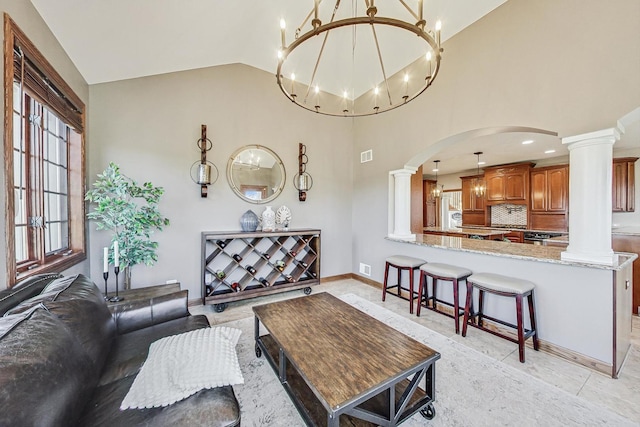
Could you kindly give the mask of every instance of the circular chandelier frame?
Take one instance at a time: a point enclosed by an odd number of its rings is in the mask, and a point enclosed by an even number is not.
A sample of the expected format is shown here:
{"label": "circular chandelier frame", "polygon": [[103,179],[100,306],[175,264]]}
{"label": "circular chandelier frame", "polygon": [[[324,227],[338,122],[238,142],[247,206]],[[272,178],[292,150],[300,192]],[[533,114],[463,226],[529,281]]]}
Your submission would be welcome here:
{"label": "circular chandelier frame", "polygon": [[[313,28],[299,36],[300,28],[296,29],[296,38],[289,46],[285,45],[284,27],[282,30],[282,45],[280,50],[276,76],[278,85],[285,96],[295,104],[307,110],[321,114],[340,117],[359,117],[372,115],[392,110],[406,104],[420,95],[432,84],[439,72],[441,57],[443,50],[440,45],[440,34],[439,30],[433,33],[424,30],[426,23],[422,18],[422,10],[418,10],[420,14],[418,22],[414,24],[394,18],[375,16],[377,11],[371,0],[371,5],[367,10],[367,16],[359,16],[333,21],[323,25],[317,17],[317,2],[316,6],[316,18],[312,20]],[[378,52],[384,79],[382,83],[386,86],[389,99],[389,105],[375,105],[370,109],[357,112],[353,109],[344,109],[339,112],[323,109],[321,105],[309,106],[299,101],[297,95],[286,90],[282,68],[288,57],[294,50],[313,37],[326,33],[322,48],[316,64],[316,69],[320,61],[329,31],[342,27],[359,25],[370,25],[374,28],[373,32]],[[391,103],[391,95],[389,91],[388,82],[378,44],[375,25],[391,26],[411,32],[422,39],[430,46],[433,53],[433,66],[424,78],[424,84],[411,95],[407,94],[402,97],[402,101],[395,104]],[[301,83],[307,87],[305,101],[314,84],[315,71],[308,85]],[[338,7],[339,1],[334,10],[334,16]]]}

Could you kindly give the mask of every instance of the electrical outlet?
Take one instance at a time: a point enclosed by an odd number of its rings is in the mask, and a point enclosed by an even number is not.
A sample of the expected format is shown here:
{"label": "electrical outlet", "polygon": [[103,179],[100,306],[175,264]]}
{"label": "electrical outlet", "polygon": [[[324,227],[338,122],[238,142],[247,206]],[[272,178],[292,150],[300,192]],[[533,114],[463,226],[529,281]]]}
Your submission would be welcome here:
{"label": "electrical outlet", "polygon": [[362,274],[367,276],[371,276],[371,266],[363,263],[360,263],[359,268],[359,272]]}
{"label": "electrical outlet", "polygon": [[372,161],[372,150],[369,150],[361,152],[361,163],[363,163]]}

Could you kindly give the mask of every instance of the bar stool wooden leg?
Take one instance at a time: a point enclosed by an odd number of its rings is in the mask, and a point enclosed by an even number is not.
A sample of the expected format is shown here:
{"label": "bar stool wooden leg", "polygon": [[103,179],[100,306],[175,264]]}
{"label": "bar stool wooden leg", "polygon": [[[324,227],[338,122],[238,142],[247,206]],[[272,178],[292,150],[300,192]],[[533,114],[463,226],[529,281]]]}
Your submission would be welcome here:
{"label": "bar stool wooden leg", "polygon": [[437,310],[437,301],[436,303],[437,287],[438,279],[434,277],[432,277],[432,295],[430,298],[433,310]]}
{"label": "bar stool wooden leg", "polygon": [[472,305],[472,300],[473,288],[472,284],[467,279],[467,290],[465,306],[463,320],[462,337],[466,337],[467,330],[467,326],[469,321],[470,313]]}
{"label": "bar stool wooden leg", "polygon": [[387,291],[388,279],[389,268],[390,266],[388,262],[386,263],[385,264],[385,269],[383,285],[382,300],[384,303],[386,295]]}
{"label": "bar stool wooden leg", "polygon": [[400,268],[396,268],[397,272],[397,286],[398,284],[397,291],[397,295],[400,296],[401,296],[401,288],[400,283],[401,285],[401,277],[402,269]]}
{"label": "bar stool wooden leg", "polygon": [[483,319],[482,321],[483,315],[483,309],[484,295],[484,291],[481,289],[479,289],[479,309],[477,315],[478,315],[477,320],[477,324],[482,327],[483,325]]}
{"label": "bar stool wooden leg", "polygon": [[522,364],[525,360],[524,353],[524,326],[522,308],[522,295],[519,294],[515,296],[516,300],[516,305],[517,327],[518,341],[519,359]]}
{"label": "bar stool wooden leg", "polygon": [[539,350],[539,346],[537,328],[535,317],[535,309],[533,297],[533,290],[528,296],[528,305],[530,318],[531,330],[535,331],[533,335],[533,342],[534,350]]}
{"label": "bar stool wooden leg", "polygon": [[426,279],[426,275],[424,271],[421,271],[420,274],[418,296],[418,301],[416,311],[416,315],[420,318],[422,302],[424,298],[424,293],[426,286],[427,288]]}
{"label": "bar stool wooden leg", "polygon": [[456,334],[459,334],[459,302],[458,297],[459,299],[458,279],[454,279],[453,282],[453,287],[454,309],[455,331]]}
{"label": "bar stool wooden leg", "polygon": [[408,271],[409,273],[409,286],[410,292],[409,290],[410,296],[409,294],[410,308],[410,314],[413,314],[414,298],[414,270],[410,268]]}

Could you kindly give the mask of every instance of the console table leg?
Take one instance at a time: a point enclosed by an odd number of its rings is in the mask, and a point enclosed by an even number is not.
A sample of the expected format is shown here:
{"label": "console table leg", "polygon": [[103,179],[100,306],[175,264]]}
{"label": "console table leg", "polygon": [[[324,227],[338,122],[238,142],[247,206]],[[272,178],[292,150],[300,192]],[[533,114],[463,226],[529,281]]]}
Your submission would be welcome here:
{"label": "console table leg", "polygon": [[286,383],[287,380],[286,375],[286,358],[284,352],[282,348],[280,348],[279,351],[279,378],[281,383]]}

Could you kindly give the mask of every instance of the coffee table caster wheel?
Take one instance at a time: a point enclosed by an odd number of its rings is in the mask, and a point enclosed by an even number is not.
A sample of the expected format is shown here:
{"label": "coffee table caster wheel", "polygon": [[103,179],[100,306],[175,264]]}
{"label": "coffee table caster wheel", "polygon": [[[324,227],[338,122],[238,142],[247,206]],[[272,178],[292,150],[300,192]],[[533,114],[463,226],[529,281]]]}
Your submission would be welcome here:
{"label": "coffee table caster wheel", "polygon": [[221,313],[226,309],[227,305],[227,303],[222,303],[218,304],[214,304],[214,311],[217,313]]}
{"label": "coffee table caster wheel", "polygon": [[312,291],[311,287],[305,287],[304,290],[304,294],[306,295],[310,295]]}
{"label": "coffee table caster wheel", "polygon": [[420,410],[420,413],[425,419],[430,420],[434,418],[436,414],[435,408],[433,404],[434,403],[429,403],[426,407],[426,408]]}
{"label": "coffee table caster wheel", "polygon": [[255,351],[256,357],[260,358],[262,354],[262,351],[259,345],[256,342],[255,347]]}

